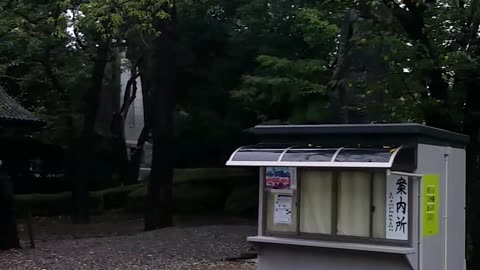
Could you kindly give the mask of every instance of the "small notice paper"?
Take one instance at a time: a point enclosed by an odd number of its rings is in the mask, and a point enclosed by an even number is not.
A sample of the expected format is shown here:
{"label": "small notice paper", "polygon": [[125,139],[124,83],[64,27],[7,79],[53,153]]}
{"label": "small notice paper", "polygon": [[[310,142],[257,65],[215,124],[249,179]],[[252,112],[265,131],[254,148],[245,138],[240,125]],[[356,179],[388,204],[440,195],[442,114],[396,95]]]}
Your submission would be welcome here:
{"label": "small notice paper", "polygon": [[290,225],[292,222],[292,196],[290,195],[276,194],[274,214],[274,224],[285,224]]}

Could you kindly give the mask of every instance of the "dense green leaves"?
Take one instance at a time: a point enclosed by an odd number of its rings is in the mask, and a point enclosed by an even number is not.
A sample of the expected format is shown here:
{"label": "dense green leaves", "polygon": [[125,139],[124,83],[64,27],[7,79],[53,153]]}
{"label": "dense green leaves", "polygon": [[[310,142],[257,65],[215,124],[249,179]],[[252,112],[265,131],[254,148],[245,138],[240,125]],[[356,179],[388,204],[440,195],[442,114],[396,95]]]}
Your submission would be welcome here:
{"label": "dense green leaves", "polygon": [[[449,116],[444,121],[452,123],[461,123],[463,116],[462,111],[463,93],[457,93],[455,87],[457,70],[476,69],[478,56],[475,51],[478,35],[467,34],[477,32],[475,2],[466,2],[464,8],[442,1],[429,4],[413,3],[419,12],[414,14],[405,8],[412,2],[393,4],[387,7],[379,1],[368,2],[376,20],[371,19],[366,37],[356,41],[354,49],[363,50],[379,46],[383,48],[382,58],[388,70],[383,80],[379,80],[364,87],[364,95],[367,97],[379,92],[384,93],[385,101],[381,108],[384,121],[402,121],[423,122],[428,120],[431,113]],[[252,10],[270,16],[258,16],[252,17],[240,13],[239,21],[243,22],[245,30],[237,35],[244,36],[251,35],[264,42],[258,46],[257,68],[254,72],[244,76],[243,85],[234,92],[233,97],[256,112],[260,121],[313,122],[324,122],[328,105],[328,90],[337,50],[338,38],[346,10],[355,6],[349,1],[326,1],[320,2],[298,1],[291,5],[282,5],[283,1],[275,5],[259,1],[252,1],[241,10],[247,9],[252,15]],[[302,112],[307,113],[310,102],[319,109],[315,117],[298,117]],[[437,95],[439,85],[446,85],[450,97],[448,102]],[[289,112],[278,114],[278,107],[282,107]],[[359,107],[360,110],[374,110],[379,108]],[[424,36],[418,36],[416,30],[424,32]],[[276,37],[279,33],[283,34],[281,38]]]}

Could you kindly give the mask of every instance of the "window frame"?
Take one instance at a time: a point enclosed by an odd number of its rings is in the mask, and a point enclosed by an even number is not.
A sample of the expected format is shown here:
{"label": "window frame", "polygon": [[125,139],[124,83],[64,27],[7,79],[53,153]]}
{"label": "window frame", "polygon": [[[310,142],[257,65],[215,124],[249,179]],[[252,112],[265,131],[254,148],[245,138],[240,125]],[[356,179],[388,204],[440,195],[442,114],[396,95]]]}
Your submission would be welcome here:
{"label": "window frame", "polygon": [[[351,171],[356,171],[369,172],[371,176],[370,179],[370,206],[373,207],[373,184],[374,174],[380,172],[387,174],[387,170],[375,168],[366,169],[352,168],[347,169],[343,168],[331,168],[297,167],[297,189],[291,192],[296,192],[295,200],[292,203],[292,208],[295,207],[296,213],[296,219],[295,230],[291,232],[287,232],[271,231],[267,229],[268,195],[271,191],[266,188],[265,177],[265,173],[266,167],[260,167],[262,180],[261,190],[263,199],[261,212],[262,218],[261,231],[261,235],[296,239],[351,243],[370,244],[377,244],[389,246],[411,247],[413,242],[413,190],[413,178],[408,176],[408,190],[409,194],[408,199],[408,216],[409,220],[408,233],[408,240],[400,240],[370,237],[373,233],[373,211],[370,211],[370,228],[369,237],[341,235],[337,235],[337,224],[339,177],[340,172]],[[302,192],[301,193],[302,183],[302,170],[324,171],[333,173],[332,180],[332,233],[330,234],[300,232],[301,223],[301,214],[300,207]]]}

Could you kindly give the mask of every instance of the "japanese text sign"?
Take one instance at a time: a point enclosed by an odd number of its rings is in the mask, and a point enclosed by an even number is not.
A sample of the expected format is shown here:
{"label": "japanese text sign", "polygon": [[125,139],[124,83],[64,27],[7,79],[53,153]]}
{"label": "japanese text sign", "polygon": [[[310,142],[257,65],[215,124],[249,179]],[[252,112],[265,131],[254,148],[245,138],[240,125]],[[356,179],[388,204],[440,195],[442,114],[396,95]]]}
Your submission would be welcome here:
{"label": "japanese text sign", "polygon": [[396,240],[408,240],[409,226],[409,206],[408,208],[409,199],[408,195],[409,189],[409,182],[407,176],[391,175],[387,177],[386,190],[386,238]]}
{"label": "japanese text sign", "polygon": [[439,175],[424,175],[423,180],[423,192],[422,197],[423,201],[422,204],[423,210],[422,208],[423,236],[425,237],[439,234],[439,179]]}

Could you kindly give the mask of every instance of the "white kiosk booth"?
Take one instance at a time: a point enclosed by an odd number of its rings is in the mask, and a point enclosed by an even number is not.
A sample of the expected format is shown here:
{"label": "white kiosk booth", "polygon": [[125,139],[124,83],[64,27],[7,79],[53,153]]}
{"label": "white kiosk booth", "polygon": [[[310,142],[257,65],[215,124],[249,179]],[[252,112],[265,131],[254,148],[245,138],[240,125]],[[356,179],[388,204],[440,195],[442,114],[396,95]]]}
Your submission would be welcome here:
{"label": "white kiosk booth", "polygon": [[373,124],[369,125],[315,125],[257,126],[252,130],[261,140],[260,144],[242,147],[235,151],[227,162],[227,166],[260,166],[259,218],[258,235],[247,239],[257,247],[259,257],[258,270],[403,270],[407,269],[424,270],[460,270],[465,268],[465,147],[468,142],[467,136],[418,124]]}

